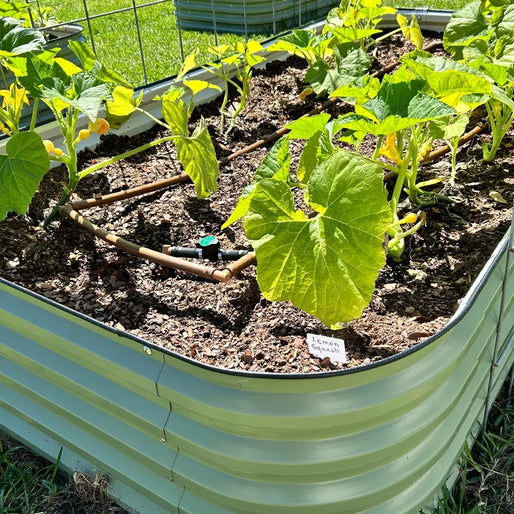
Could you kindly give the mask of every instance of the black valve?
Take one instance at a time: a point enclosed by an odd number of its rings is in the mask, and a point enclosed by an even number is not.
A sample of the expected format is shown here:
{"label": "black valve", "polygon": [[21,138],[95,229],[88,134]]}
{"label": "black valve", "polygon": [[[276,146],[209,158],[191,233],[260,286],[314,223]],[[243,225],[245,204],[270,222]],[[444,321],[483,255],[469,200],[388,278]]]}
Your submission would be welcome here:
{"label": "black valve", "polygon": [[216,237],[212,236],[207,236],[196,242],[196,247],[201,250],[201,258],[214,262],[218,261],[218,255],[220,248],[220,242]]}
{"label": "black valve", "polygon": [[220,242],[215,236],[207,236],[196,242],[196,248],[175,246],[170,248],[170,255],[177,257],[188,258],[205,259],[214,262],[221,260],[225,261],[230,260],[236,260],[248,254],[249,250],[226,250],[220,249]]}

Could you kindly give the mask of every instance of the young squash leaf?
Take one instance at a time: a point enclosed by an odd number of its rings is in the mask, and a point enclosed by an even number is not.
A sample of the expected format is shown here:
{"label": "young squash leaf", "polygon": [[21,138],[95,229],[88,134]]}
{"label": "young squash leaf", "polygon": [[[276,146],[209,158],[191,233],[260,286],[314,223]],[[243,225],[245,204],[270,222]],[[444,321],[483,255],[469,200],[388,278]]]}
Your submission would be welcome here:
{"label": "young squash leaf", "polygon": [[366,53],[358,43],[342,43],[333,49],[335,61],[335,69],[323,61],[314,63],[308,70],[304,79],[318,95],[326,92],[329,94],[341,87],[352,82],[365,74],[370,65],[370,61]]}
{"label": "young squash leaf", "polygon": [[397,22],[401,29],[403,36],[411,42],[420,51],[423,47],[423,37],[418,23],[416,18],[413,14],[410,23],[409,23],[408,19],[401,14],[397,14]]}
{"label": "young squash leaf", "polygon": [[127,121],[140,105],[143,99],[143,91],[136,97],[133,96],[134,92],[133,88],[127,88],[123,86],[116,86],[112,92],[112,100],[107,100],[104,107],[106,114],[106,118],[112,128],[118,129]]}
{"label": "young squash leaf", "polygon": [[393,220],[383,184],[383,173],[381,167],[365,158],[340,150],[326,160],[314,171],[307,186],[312,207],[319,213],[314,217],[307,216],[302,210],[295,210],[293,197],[287,183],[266,179],[258,183],[250,202],[249,213],[244,220],[244,228],[255,249],[257,258],[257,279],[264,296],[272,301],[287,300],[332,327],[360,316],[370,300],[378,273],[385,262],[384,235]]}
{"label": "young squash leaf", "polygon": [[453,14],[446,27],[443,37],[444,48],[458,59],[462,58],[462,49],[465,47],[478,40],[485,40],[489,38],[492,31],[484,16],[483,7],[484,1],[477,0],[468,4],[464,7]]}
{"label": "young squash leaf", "polygon": [[9,212],[13,211],[20,214],[24,214],[45,173],[49,170],[50,161],[47,151],[39,135],[34,132],[22,132],[12,136],[6,144],[7,155],[0,155],[0,220],[4,219]]}
{"label": "young squash leaf", "polygon": [[217,180],[219,172],[219,164],[216,158],[216,154],[205,121],[202,116],[193,134],[189,134],[188,124],[189,120],[189,107],[182,98],[185,93],[184,88],[171,87],[162,98],[162,110],[163,116],[173,135],[178,158],[187,174],[195,185],[197,197],[201,199],[206,198],[213,192],[217,190]]}
{"label": "young squash leaf", "polygon": [[30,28],[23,28],[20,23],[12,18],[0,18],[0,59],[5,59],[11,56],[25,54],[25,53],[43,51],[43,46],[46,42],[44,37],[40,31]]}
{"label": "young squash leaf", "polygon": [[213,192],[217,190],[217,181],[219,170],[219,166],[213,146],[204,118],[201,118],[196,128],[190,137],[179,137],[175,141],[178,157],[184,168],[184,170],[191,179],[195,185],[197,197],[200,199],[207,198]]}
{"label": "young squash leaf", "polygon": [[290,176],[290,162],[289,141],[288,137],[283,137],[277,141],[266,156],[256,172],[252,181],[248,186],[244,188],[235,209],[230,216],[221,227],[223,230],[240,219],[247,214],[251,199],[259,182],[268,179],[272,179],[286,183]]}

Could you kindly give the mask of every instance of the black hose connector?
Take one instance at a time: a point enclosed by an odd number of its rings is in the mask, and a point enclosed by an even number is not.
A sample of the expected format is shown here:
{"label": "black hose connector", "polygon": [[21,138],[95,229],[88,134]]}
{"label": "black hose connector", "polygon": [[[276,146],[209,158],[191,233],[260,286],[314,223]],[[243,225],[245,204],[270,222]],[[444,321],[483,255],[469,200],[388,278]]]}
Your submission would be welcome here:
{"label": "black hose connector", "polygon": [[218,259],[218,255],[220,248],[220,242],[216,237],[212,236],[207,236],[196,242],[196,247],[201,250],[202,258],[208,260],[215,263]]}
{"label": "black hose connector", "polygon": [[249,250],[224,250],[220,249],[220,244],[216,237],[212,236],[206,236],[196,243],[196,248],[175,246],[170,248],[170,255],[175,257],[203,259],[213,262],[220,260],[225,261],[235,261],[248,254]]}

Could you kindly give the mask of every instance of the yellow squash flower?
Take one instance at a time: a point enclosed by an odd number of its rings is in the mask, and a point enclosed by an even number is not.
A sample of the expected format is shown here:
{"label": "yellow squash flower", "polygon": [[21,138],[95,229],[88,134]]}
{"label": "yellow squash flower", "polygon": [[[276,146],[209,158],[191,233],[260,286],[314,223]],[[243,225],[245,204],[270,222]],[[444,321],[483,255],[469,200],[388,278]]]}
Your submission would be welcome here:
{"label": "yellow squash flower", "polygon": [[103,118],[97,118],[95,122],[89,122],[89,130],[94,133],[98,133],[100,135],[106,134],[110,128],[110,126],[107,120]]}
{"label": "yellow squash flower", "polygon": [[396,145],[396,133],[392,133],[387,136],[384,143],[379,151],[379,155],[383,156],[393,161],[399,167],[403,162]]}
{"label": "yellow squash flower", "polygon": [[48,140],[43,140],[43,143],[48,154],[53,154],[58,157],[63,155],[63,151],[59,148],[55,147],[52,141]]}

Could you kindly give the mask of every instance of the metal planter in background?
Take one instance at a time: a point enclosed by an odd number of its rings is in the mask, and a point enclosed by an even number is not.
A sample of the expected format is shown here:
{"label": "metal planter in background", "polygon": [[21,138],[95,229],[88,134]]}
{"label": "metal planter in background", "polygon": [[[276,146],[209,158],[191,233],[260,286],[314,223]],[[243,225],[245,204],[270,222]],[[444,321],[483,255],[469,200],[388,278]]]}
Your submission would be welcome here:
{"label": "metal planter in background", "polygon": [[180,28],[184,29],[239,33],[277,33],[325,16],[330,9],[339,5],[339,0],[215,0],[176,0],[177,18]]}
{"label": "metal planter in background", "polygon": [[430,501],[452,471],[466,441],[474,439],[488,401],[495,397],[513,364],[514,288],[514,259],[507,265],[509,242],[506,235],[451,321],[442,331],[408,351],[378,363],[351,370],[310,375],[282,375],[233,372],[203,365],[101,324],[0,279],[0,428],[54,460],[60,446],[64,447],[61,463],[68,469],[101,470],[109,476],[113,497],[142,513],[338,513],[374,512],[382,514],[416,512]]}

